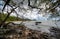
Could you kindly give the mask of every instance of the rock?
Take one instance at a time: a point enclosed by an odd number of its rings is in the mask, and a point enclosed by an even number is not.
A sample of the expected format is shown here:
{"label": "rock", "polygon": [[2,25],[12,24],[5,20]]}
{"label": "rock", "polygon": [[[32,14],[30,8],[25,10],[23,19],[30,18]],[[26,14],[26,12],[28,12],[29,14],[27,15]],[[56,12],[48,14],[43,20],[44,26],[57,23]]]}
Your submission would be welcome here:
{"label": "rock", "polygon": [[[7,26],[7,29],[10,29],[5,32],[4,36],[6,39],[52,39],[52,38],[49,33],[43,32],[37,30],[32,30],[32,29],[28,28],[25,26],[24,25],[16,25],[16,27],[15,26],[11,26],[11,25],[10,26]],[[11,27],[10,27],[11,26]]]}

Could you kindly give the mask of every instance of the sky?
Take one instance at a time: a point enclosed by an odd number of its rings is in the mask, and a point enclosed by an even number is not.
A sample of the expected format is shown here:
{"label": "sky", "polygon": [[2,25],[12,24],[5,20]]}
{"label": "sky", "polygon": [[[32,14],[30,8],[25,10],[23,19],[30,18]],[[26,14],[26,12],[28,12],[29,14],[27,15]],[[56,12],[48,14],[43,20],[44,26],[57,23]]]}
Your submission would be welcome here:
{"label": "sky", "polygon": [[[23,12],[20,12],[18,9],[18,8],[16,10],[19,15],[20,18],[23,17],[24,18],[32,19],[32,20],[59,20],[60,19],[60,17],[57,17],[55,18],[55,17],[54,18],[49,18],[49,16],[52,16],[49,14],[44,15],[44,12],[40,12],[40,13],[43,13],[43,14],[38,14],[38,12],[39,10],[36,9],[32,9],[32,11],[31,10],[29,10],[27,12],[23,11]],[[0,12],[2,10],[4,4],[3,4],[4,2],[0,1]],[[11,16],[16,16],[16,14],[12,13]],[[24,5],[25,7],[24,8],[27,8],[27,6],[26,5]],[[7,7],[5,8],[5,12],[7,10]],[[40,7],[43,7],[44,8],[44,5]],[[59,11],[60,9],[59,8],[57,9]],[[8,8],[10,8],[9,5]],[[24,15],[23,15],[24,14]],[[44,16],[43,15],[44,15]]]}
{"label": "sky", "polygon": [[0,1],[0,10],[2,10],[3,6],[3,1]]}

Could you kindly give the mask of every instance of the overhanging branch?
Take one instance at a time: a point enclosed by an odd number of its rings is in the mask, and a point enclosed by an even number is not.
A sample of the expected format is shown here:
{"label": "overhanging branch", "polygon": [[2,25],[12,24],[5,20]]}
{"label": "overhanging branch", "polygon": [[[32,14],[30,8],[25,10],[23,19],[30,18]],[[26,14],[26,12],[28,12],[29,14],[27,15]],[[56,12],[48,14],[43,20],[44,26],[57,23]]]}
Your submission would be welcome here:
{"label": "overhanging branch", "polygon": [[5,19],[4,19],[0,25],[1,26],[3,26],[6,21],[10,15],[17,7],[16,7],[12,9],[11,8],[11,12],[9,12]]}
{"label": "overhanging branch", "polygon": [[40,9],[40,10],[42,9],[35,6],[33,6],[30,4],[30,0],[28,0],[28,6],[32,8]]}

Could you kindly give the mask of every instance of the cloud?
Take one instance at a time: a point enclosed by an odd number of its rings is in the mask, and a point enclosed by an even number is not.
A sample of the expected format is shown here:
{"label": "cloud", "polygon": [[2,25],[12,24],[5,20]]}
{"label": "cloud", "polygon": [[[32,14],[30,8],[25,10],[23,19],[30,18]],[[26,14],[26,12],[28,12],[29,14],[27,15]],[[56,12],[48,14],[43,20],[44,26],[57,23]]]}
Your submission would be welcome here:
{"label": "cloud", "polygon": [[[54,18],[56,17],[50,18],[48,17],[52,15],[48,14],[44,14],[46,15],[43,14],[44,12],[40,12],[38,15],[38,11],[40,10],[36,9],[30,9],[29,8],[26,4],[22,6],[26,9],[28,9],[30,10],[25,11],[21,10],[20,12],[18,9],[18,7],[16,10],[20,18],[24,17],[25,18],[38,20],[56,20],[54,19],[59,20],[60,18],[58,17]],[[16,13],[14,11],[11,15],[11,16],[15,16],[17,15],[13,13]],[[11,7],[8,6],[8,11],[10,12]],[[0,5],[0,10],[1,8],[0,12],[2,10],[3,6]],[[6,14],[7,9],[7,5],[4,11]],[[57,9],[60,13],[60,10],[57,6]],[[44,8],[46,7],[40,6]],[[2,3],[1,1],[0,4]],[[43,17],[43,15],[44,15],[44,16]],[[42,14],[41,14],[41,13],[42,13]]]}
{"label": "cloud", "polygon": [[[16,10],[19,15],[20,18],[24,17],[25,18],[31,19],[34,20],[32,19],[37,20],[59,20],[59,17],[56,18],[52,17],[54,18],[49,18],[50,14],[46,14],[44,17],[43,14],[38,14],[38,10],[37,9],[33,9],[31,12],[31,10],[27,10],[27,13],[26,11],[24,15],[24,12],[20,12],[19,13],[18,8]],[[14,12],[10,15],[12,16],[16,16],[16,14],[14,14]],[[4,12],[6,13],[7,9],[7,7],[6,7]],[[8,5],[9,10],[10,12],[10,7]]]}

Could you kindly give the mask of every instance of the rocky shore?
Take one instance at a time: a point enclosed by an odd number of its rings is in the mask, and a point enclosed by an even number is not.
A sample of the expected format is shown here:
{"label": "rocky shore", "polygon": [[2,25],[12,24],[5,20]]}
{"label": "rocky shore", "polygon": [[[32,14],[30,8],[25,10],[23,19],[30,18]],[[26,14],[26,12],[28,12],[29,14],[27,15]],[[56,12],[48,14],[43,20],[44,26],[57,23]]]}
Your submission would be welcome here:
{"label": "rocky shore", "polygon": [[[14,24],[12,23],[14,25],[8,24],[7,26],[3,26],[3,28],[2,29],[0,29],[0,39],[58,39],[54,37],[55,35],[54,36],[51,33],[41,32],[41,31],[33,30],[26,27],[25,25],[22,24],[21,25]],[[51,28],[53,30],[53,28]],[[57,30],[58,31],[58,29]],[[54,29],[55,30],[55,29]],[[59,34],[60,35],[60,34]],[[53,37],[52,36],[53,36]]]}

